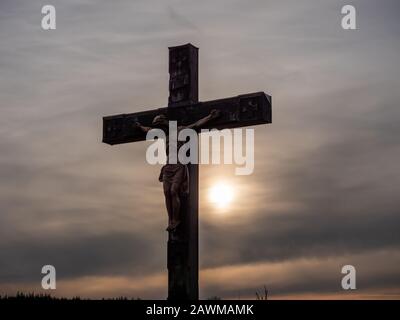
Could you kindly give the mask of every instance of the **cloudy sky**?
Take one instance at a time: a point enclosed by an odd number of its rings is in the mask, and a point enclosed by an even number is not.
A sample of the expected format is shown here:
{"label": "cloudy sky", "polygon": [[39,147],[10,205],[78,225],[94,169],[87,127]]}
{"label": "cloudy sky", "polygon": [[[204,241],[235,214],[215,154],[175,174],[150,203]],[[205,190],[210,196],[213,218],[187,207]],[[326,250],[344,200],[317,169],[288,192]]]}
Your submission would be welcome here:
{"label": "cloudy sky", "polygon": [[[273,96],[273,124],[256,127],[255,173],[249,176],[235,176],[233,166],[202,165],[200,169],[200,297],[205,298],[216,295],[226,298],[255,298],[255,291],[266,285],[272,298],[400,298],[400,166],[400,82],[399,78],[400,30],[398,0],[319,1],[315,0],[206,0],[202,1],[104,0],[0,0],[0,294],[13,293],[19,290],[40,291],[42,265],[53,264],[57,271],[57,296],[106,297],[121,296],[163,299],[167,296],[165,212],[161,186],[157,180],[160,167],[148,165],[145,160],[146,142],[111,147],[101,143],[103,115],[139,111],[166,105],[168,94],[167,47],[191,42],[200,48],[200,100],[208,100],[262,90]],[[208,200],[208,189],[221,181],[232,184],[236,195],[229,208],[218,209]],[[357,271],[357,290],[350,293],[341,289],[341,266],[353,264]],[[57,9],[57,30],[41,30],[41,6],[51,3]],[[352,3],[357,9],[357,30],[350,31],[341,29],[341,7]]]}

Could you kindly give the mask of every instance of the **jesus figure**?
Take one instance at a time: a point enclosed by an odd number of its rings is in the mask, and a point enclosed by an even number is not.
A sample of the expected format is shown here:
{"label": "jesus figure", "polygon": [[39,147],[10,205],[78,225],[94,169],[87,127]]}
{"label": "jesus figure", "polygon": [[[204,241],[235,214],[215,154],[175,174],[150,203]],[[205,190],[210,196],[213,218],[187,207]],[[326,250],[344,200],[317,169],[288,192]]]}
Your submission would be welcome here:
{"label": "jesus figure", "polygon": [[[172,163],[169,163],[169,156],[167,162],[162,168],[159,177],[159,181],[163,183],[163,188],[168,215],[168,226],[166,230],[174,233],[181,221],[180,213],[181,201],[181,196],[189,193],[189,173],[187,165],[177,162],[176,164]],[[165,145],[167,154],[168,157],[169,143],[169,121],[166,115],[162,114],[155,116],[152,122],[152,127],[142,126],[138,121],[133,125],[146,133],[154,128],[162,129],[166,135],[166,141]],[[209,115],[192,124],[185,126],[178,126],[177,131],[178,135],[181,130],[189,128],[198,131],[205,125],[220,115],[220,111],[213,109]],[[184,142],[178,140],[177,152]]]}

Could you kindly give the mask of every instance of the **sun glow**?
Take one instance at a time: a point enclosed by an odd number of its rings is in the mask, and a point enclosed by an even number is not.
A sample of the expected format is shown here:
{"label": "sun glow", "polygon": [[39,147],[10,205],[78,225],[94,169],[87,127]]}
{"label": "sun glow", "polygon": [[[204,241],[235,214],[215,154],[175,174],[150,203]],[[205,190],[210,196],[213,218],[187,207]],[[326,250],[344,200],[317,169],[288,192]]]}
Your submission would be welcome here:
{"label": "sun glow", "polygon": [[224,182],[219,182],[210,188],[209,192],[209,196],[210,202],[214,204],[219,208],[226,208],[232,201],[234,196],[234,192],[232,187],[228,184]]}

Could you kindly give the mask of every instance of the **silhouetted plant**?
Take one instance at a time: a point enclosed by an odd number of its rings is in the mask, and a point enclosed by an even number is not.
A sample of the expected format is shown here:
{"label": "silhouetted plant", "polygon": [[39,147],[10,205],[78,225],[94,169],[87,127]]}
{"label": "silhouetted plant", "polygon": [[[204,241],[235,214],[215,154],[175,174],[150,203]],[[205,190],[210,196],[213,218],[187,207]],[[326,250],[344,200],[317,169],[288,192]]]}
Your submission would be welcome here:
{"label": "silhouetted plant", "polygon": [[256,300],[268,300],[268,291],[265,285],[264,286],[264,292],[262,293],[258,293],[256,290]]}

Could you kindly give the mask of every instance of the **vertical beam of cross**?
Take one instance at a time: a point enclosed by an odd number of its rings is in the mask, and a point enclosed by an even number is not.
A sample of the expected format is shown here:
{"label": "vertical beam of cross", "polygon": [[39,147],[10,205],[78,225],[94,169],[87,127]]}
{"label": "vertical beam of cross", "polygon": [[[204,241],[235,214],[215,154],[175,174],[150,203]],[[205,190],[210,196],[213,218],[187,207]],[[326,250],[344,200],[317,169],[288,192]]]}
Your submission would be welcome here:
{"label": "vertical beam of cross", "polygon": [[[198,182],[199,168],[198,164],[188,164],[189,178],[189,194],[186,198],[182,199],[182,203],[180,215],[182,220],[182,227],[175,233],[169,233],[167,258],[168,262],[168,300],[198,300],[198,201],[199,197],[198,186]],[[169,47],[169,92],[168,107],[169,109],[181,106],[189,106],[198,102],[198,49],[189,43],[184,46]]]}

